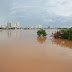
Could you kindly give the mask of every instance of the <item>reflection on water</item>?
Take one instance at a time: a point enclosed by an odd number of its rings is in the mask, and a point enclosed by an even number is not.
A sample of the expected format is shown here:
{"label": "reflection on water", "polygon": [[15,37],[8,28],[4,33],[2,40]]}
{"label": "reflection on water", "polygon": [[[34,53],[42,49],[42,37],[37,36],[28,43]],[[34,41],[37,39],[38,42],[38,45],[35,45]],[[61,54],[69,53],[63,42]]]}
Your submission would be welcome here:
{"label": "reflection on water", "polygon": [[20,30],[0,30],[0,39],[9,38],[19,38],[20,36]]}
{"label": "reflection on water", "polygon": [[63,39],[53,39],[52,42],[57,45],[64,47],[72,48],[72,41],[70,41]]}
{"label": "reflection on water", "polygon": [[11,30],[8,30],[8,38],[12,37],[11,36]]}
{"label": "reflection on water", "polygon": [[19,38],[20,36],[20,30],[8,30],[8,38],[12,38],[11,37],[15,38]]}
{"label": "reflection on water", "polygon": [[37,41],[42,44],[43,43],[46,41],[47,37],[37,37]]}

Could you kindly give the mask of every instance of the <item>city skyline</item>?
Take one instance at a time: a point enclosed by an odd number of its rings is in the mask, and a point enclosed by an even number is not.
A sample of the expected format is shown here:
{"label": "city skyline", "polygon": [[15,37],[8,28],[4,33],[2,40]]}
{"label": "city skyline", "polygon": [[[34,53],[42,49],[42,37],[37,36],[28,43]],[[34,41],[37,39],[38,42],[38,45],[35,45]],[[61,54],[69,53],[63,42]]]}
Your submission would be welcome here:
{"label": "city skyline", "polygon": [[15,29],[20,28],[18,29],[23,28],[34,29],[39,28],[43,28],[42,25],[38,25],[32,26],[31,25],[24,27],[21,26],[20,22],[14,23],[7,22],[7,25],[0,25],[1,30],[2,28],[6,29],[13,28],[17,28]]}
{"label": "city skyline", "polygon": [[15,23],[19,21],[21,24],[21,26],[25,27],[30,26],[35,26],[40,24],[41,25],[44,27],[49,27],[47,26],[54,27],[72,27],[72,1],[70,0],[26,0],[28,1],[24,0],[0,0],[0,25],[6,25],[7,23],[8,22]]}

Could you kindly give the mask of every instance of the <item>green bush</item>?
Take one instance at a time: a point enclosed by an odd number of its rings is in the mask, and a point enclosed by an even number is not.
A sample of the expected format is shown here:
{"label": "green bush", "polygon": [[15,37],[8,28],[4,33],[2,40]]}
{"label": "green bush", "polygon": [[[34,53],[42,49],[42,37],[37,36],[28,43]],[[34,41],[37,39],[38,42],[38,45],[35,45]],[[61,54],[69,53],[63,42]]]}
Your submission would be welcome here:
{"label": "green bush", "polygon": [[72,28],[68,28],[70,29],[62,29],[61,31],[64,35],[64,39],[72,40]]}
{"label": "green bush", "polygon": [[12,30],[16,29],[13,27],[11,28],[7,28],[10,29],[14,29]]}
{"label": "green bush", "polygon": [[1,27],[0,27],[0,29],[6,29]]}
{"label": "green bush", "polygon": [[45,30],[41,29],[37,31],[37,35],[40,36],[46,36],[47,35]]}
{"label": "green bush", "polygon": [[61,29],[61,30],[56,32],[56,33],[53,34],[53,37],[56,38],[65,39],[72,40],[72,28],[68,28],[70,29]]}

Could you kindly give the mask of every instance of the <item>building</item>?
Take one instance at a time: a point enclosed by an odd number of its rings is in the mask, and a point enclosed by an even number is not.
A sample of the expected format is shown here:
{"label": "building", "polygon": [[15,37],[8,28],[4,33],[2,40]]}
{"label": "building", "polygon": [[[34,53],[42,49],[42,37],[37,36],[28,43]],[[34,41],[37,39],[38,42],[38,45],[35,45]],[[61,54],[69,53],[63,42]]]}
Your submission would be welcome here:
{"label": "building", "polygon": [[6,28],[6,26],[5,25],[1,25],[0,27],[2,28]]}
{"label": "building", "polygon": [[7,28],[11,28],[11,23],[8,22],[7,24]]}
{"label": "building", "polygon": [[29,29],[33,29],[33,26],[28,26]]}
{"label": "building", "polygon": [[20,28],[20,23],[18,22],[12,25],[14,26],[12,27],[16,28]]}
{"label": "building", "polygon": [[35,28],[42,28],[42,25],[36,25]]}
{"label": "building", "polygon": [[13,24],[13,27],[17,28],[17,24]]}
{"label": "building", "polygon": [[19,28],[20,28],[20,22],[17,22],[16,27]]}
{"label": "building", "polygon": [[48,29],[50,29],[50,26],[48,26]]}

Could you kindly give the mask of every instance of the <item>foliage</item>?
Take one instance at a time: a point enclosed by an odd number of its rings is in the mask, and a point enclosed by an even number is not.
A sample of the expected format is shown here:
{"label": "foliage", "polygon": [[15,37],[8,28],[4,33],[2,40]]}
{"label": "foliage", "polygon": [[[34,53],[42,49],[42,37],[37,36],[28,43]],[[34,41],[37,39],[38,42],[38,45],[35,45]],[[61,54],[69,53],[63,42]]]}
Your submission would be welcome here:
{"label": "foliage", "polygon": [[72,28],[68,28],[70,29],[62,29],[58,32],[57,30],[57,32],[53,34],[54,38],[61,38],[65,39],[72,40]]}
{"label": "foliage", "polygon": [[13,27],[11,28],[7,28],[10,29],[14,29],[12,30],[16,29]]}
{"label": "foliage", "polygon": [[40,36],[46,36],[47,35],[45,30],[41,29],[37,31],[37,35]]}
{"label": "foliage", "polygon": [[70,29],[62,29],[61,31],[64,35],[64,39],[72,40],[72,28],[68,28]]}
{"label": "foliage", "polygon": [[0,29],[6,29],[1,27],[0,27]]}
{"label": "foliage", "polygon": [[57,32],[53,34],[54,38],[59,39],[59,38],[62,39],[64,38],[64,34],[60,31],[57,31]]}

